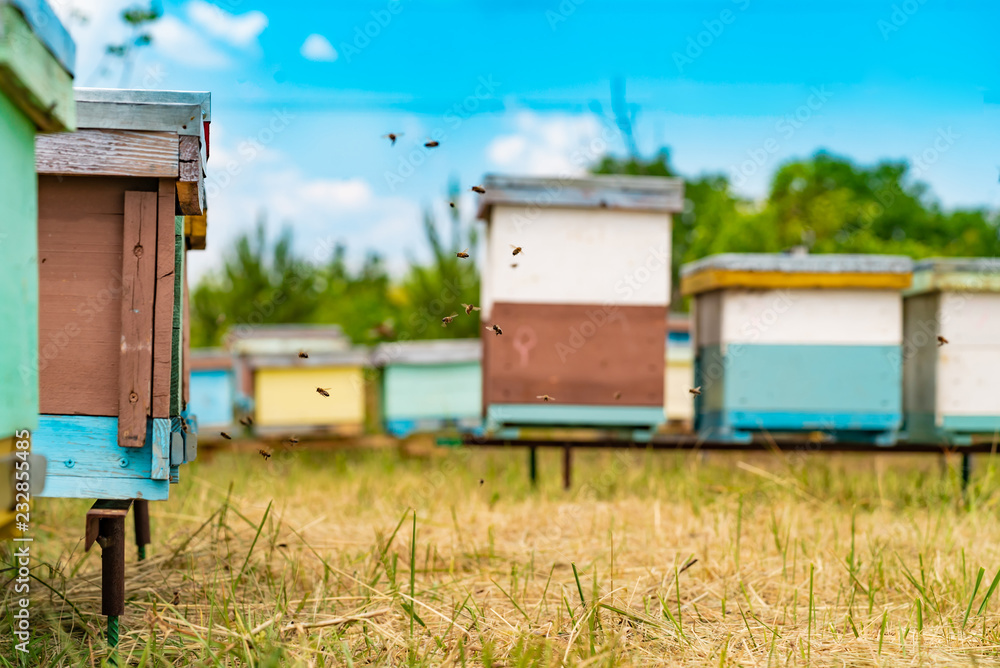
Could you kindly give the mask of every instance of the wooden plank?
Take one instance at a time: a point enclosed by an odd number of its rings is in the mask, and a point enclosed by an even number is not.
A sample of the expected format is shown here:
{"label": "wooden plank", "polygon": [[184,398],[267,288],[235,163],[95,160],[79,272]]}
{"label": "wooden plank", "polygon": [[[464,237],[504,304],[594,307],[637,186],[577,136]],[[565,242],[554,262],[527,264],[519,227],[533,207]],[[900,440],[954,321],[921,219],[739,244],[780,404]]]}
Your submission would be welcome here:
{"label": "wooden plank", "polygon": [[683,277],[681,283],[681,291],[684,296],[731,287],[760,289],[807,288],[825,289],[834,288],[903,289],[909,287],[911,280],[911,274],[901,273],[868,273],[864,272],[840,273],[796,273],[756,271],[705,270]]}
{"label": "wooden plank", "polygon": [[105,130],[88,129],[70,133],[39,135],[36,139],[36,171],[40,174],[94,176],[170,177],[175,178],[179,175],[177,134],[168,132],[141,132],[125,130]]}
{"label": "wooden plank", "polygon": [[153,315],[156,267],[156,223],[157,195],[152,193],[130,191],[125,193],[124,233],[122,257],[122,293],[119,380],[119,417],[118,430],[119,444],[125,447],[142,447],[145,441],[146,419],[151,413],[153,344]]}
{"label": "wooden plank", "polygon": [[171,444],[170,429],[170,419],[152,419],[151,477],[154,480],[165,480],[169,478]]}
{"label": "wooden plank", "polygon": [[177,196],[179,212],[184,215],[195,215],[199,216],[203,214],[205,209],[205,197],[204,182],[202,178],[194,182],[177,181]]}
{"label": "wooden plank", "polygon": [[167,500],[169,495],[169,481],[129,478],[111,479],[92,477],[59,476],[48,479],[43,496],[50,498],[67,498],[92,499],[100,497],[111,499],[136,499],[140,498],[155,501]]}
{"label": "wooden plank", "polygon": [[153,190],[155,195],[157,181],[153,179],[40,176],[39,183],[38,265],[39,281],[39,339],[38,343],[40,410],[43,414],[117,416],[119,408],[119,372],[121,337],[121,312],[123,221],[126,190]]}
{"label": "wooden plank", "polygon": [[[42,415],[38,427],[32,434],[32,447],[34,452],[48,460],[47,477],[92,477],[98,480],[127,479],[150,479],[151,475],[153,438],[147,437],[144,447],[123,449],[117,443],[118,419],[113,417],[77,416],[58,416]],[[99,498],[106,498],[106,494],[95,494]],[[151,424],[147,436],[152,436]]]}
{"label": "wooden plank", "polygon": [[190,391],[190,368],[189,364],[190,338],[190,293],[189,289],[187,264],[185,263],[183,270],[183,304],[182,327],[183,334],[182,347],[182,412],[188,410],[189,397]]}
{"label": "wooden plank", "polygon": [[154,315],[152,417],[165,418],[171,416],[171,387],[176,258],[176,223],[174,213],[174,182],[169,179],[160,179],[157,203],[156,275]]}
{"label": "wooden plank", "polygon": [[203,132],[202,119],[203,112],[200,104],[172,104],[168,103],[154,104],[127,102],[118,102],[77,100],[77,126],[81,128],[133,130],[146,131],[166,131],[184,135],[200,136]]}
{"label": "wooden plank", "polygon": [[184,295],[183,284],[185,258],[184,217],[175,217],[175,236],[174,295],[172,329],[170,392],[170,417],[180,416],[183,411],[183,389],[182,384],[184,351],[183,346]]}

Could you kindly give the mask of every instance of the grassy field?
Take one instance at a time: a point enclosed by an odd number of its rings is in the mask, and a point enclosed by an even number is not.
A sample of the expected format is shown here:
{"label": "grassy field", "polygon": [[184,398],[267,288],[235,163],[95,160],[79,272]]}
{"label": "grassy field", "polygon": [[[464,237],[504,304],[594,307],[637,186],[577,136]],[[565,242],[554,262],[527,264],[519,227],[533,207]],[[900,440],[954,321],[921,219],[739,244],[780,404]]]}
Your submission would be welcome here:
{"label": "grassy field", "polygon": [[[186,467],[167,503],[151,504],[154,543],[146,561],[137,563],[129,525],[126,615],[121,619],[120,666],[558,665],[819,666],[997,665],[1000,660],[1000,540],[998,476],[989,457],[977,458],[973,486],[963,499],[955,470],[934,457],[858,456],[711,455],[613,451],[578,452],[572,491],[560,489],[559,451],[539,453],[540,487],[529,488],[523,450],[454,450],[431,458],[408,458],[394,451],[278,451],[270,458],[228,451]],[[82,553],[83,518],[88,501],[42,500],[34,512],[35,562],[33,589],[34,652],[27,666],[99,666],[109,656],[100,609],[100,550]],[[0,665],[16,665],[8,632],[0,633]],[[6,588],[5,608],[15,595]]]}

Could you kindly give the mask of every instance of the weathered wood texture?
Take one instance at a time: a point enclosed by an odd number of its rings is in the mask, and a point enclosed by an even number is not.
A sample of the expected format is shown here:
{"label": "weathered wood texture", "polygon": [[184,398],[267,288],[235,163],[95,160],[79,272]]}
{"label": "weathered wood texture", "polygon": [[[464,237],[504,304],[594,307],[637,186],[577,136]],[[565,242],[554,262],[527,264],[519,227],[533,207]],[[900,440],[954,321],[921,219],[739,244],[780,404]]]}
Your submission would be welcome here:
{"label": "weathered wood texture", "polygon": [[151,476],[152,480],[165,480],[169,479],[171,429],[170,420],[158,418],[152,420]]}
{"label": "weathered wood texture", "polygon": [[170,417],[179,416],[183,410],[183,387],[184,359],[186,352],[183,348],[184,338],[183,327],[185,306],[184,301],[184,276],[185,254],[184,225],[182,217],[175,217],[174,231],[175,255],[174,276],[174,298],[172,328],[172,341],[171,350],[172,356],[170,386]]}
{"label": "weathered wood texture", "polygon": [[39,179],[39,364],[40,410],[41,414],[118,416],[122,302],[122,261],[125,191],[149,191],[155,200],[157,181],[149,179],[82,177],[64,179],[42,175]]}
{"label": "weathered wood texture", "polygon": [[188,279],[187,265],[185,264],[183,268],[183,304],[182,327],[183,336],[182,347],[182,404],[183,410],[187,410],[190,392],[190,369],[189,365],[190,337],[190,295]]}
{"label": "weathered wood texture", "polygon": [[119,444],[124,447],[141,447],[145,442],[146,418],[151,414],[152,390],[153,336],[157,236],[156,232],[157,196],[153,193],[129,191],[125,193],[124,230],[122,261],[122,291],[119,387]]}
{"label": "weathered wood texture", "polygon": [[[644,406],[662,406],[664,401],[664,370],[667,306],[617,306],[609,312],[601,305],[531,304],[495,303],[492,321],[504,330],[500,337],[484,329],[484,398],[487,405],[508,403],[539,404],[538,395],[550,394],[560,404]],[[615,392],[621,392],[621,398],[614,400]]]}
{"label": "weathered wood texture", "polygon": [[204,170],[202,159],[200,136],[180,136],[179,141],[179,179],[177,183],[177,195],[180,213],[187,215],[203,216],[205,203]]}
{"label": "weathered wood texture", "polygon": [[131,506],[132,500],[98,499],[86,513],[85,546],[85,551],[89,551],[96,539],[100,534],[100,521],[106,519],[125,518]]}
{"label": "weathered wood texture", "polygon": [[77,175],[85,176],[166,177],[177,178],[179,173],[178,160],[178,135],[168,132],[141,132],[126,130],[108,130],[84,129],[73,133],[41,135],[36,138],[36,169],[39,174]]}
{"label": "weathered wood texture", "polygon": [[153,344],[153,366],[152,417],[159,418],[170,417],[173,330],[175,299],[175,237],[176,229],[174,211],[174,181],[162,178],[159,183],[157,202],[158,211],[156,233],[156,267]]}

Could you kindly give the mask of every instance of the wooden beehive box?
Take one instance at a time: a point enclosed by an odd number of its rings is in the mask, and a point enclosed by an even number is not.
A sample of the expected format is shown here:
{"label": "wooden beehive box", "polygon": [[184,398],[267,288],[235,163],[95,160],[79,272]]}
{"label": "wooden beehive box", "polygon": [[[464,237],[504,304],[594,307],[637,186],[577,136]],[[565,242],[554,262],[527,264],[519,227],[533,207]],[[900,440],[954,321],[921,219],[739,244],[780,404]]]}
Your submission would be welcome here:
{"label": "wooden beehive box", "polygon": [[190,353],[190,391],[189,410],[197,419],[199,430],[210,431],[231,431],[238,418],[235,417],[237,404],[236,385],[232,354],[222,349],[192,349]]}
{"label": "wooden beehive box", "polygon": [[185,256],[189,243],[184,234],[185,216],[204,216],[204,167],[208,154],[209,93],[77,89],[77,132],[39,137],[36,143],[36,164],[39,175],[39,351],[40,421],[34,446],[50,460],[45,496],[114,499],[165,500],[180,465],[194,457],[196,444],[183,422],[188,390],[183,359],[187,343]]}
{"label": "wooden beehive box", "polygon": [[825,431],[848,438],[892,442],[901,423],[901,397],[902,289],[910,284],[912,261],[907,257],[863,255],[722,254],[706,258],[682,267],[682,293],[693,296],[695,382],[702,394],[695,399],[696,427],[705,437],[747,440],[754,431],[784,432]]}
{"label": "wooden beehive box", "polygon": [[[1000,429],[1000,261],[994,258],[932,258],[915,264],[913,284],[904,294],[904,337],[903,342],[904,396],[908,440],[968,444],[976,434],[990,441]],[[944,337],[947,343],[939,343],[938,336]]]}
{"label": "wooden beehive box", "polygon": [[478,430],[482,423],[482,377],[481,368],[482,340],[445,339],[432,341],[420,341],[383,344],[374,352],[372,363],[382,368],[381,391],[382,423],[386,432],[396,437],[406,437],[414,433],[440,431],[448,428],[471,432]]}
{"label": "wooden beehive box", "polygon": [[[366,414],[366,371],[368,350],[353,347],[338,326],[269,325],[249,328],[230,344],[236,356],[239,376],[245,392],[251,397],[255,432],[260,436],[312,435],[351,436],[360,435],[364,430]],[[319,387],[327,389],[329,396],[323,396],[315,390]],[[301,350],[307,353],[307,358],[298,357]]]}
{"label": "wooden beehive box", "polygon": [[[74,130],[76,117],[72,86],[75,46],[67,31],[44,0],[0,0],[0,200],[3,204],[3,218],[0,224],[0,320],[4,325],[0,355],[0,540],[11,534],[15,516],[15,466],[25,470],[30,435],[36,430],[38,417],[38,377],[37,373],[38,325],[37,183],[34,146],[36,134]],[[36,453],[27,463],[32,493],[42,490],[45,477],[44,459]]]}
{"label": "wooden beehive box", "polygon": [[[683,208],[683,185],[680,179],[606,176],[571,179],[524,178],[488,176],[479,216],[486,221],[486,259],[482,277],[482,322],[501,326],[502,336],[483,330],[483,398],[488,425],[546,425],[651,427],[664,421],[664,351],[670,294],[671,216]],[[556,401],[542,404],[536,397],[548,394]],[[512,246],[524,248],[522,254],[512,255]]]}
{"label": "wooden beehive box", "polygon": [[668,321],[668,335],[666,351],[665,398],[665,410],[668,423],[673,423],[678,427],[690,428],[693,422],[694,412],[694,398],[689,390],[694,387],[693,352],[690,330],[690,320],[685,316],[671,315]]}

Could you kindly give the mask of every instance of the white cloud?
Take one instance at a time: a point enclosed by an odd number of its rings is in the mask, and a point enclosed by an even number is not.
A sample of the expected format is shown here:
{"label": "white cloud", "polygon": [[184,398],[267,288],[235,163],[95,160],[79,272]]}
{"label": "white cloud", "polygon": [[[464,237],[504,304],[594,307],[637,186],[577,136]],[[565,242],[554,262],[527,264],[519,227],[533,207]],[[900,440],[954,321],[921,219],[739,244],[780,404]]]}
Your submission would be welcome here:
{"label": "white cloud", "polygon": [[302,56],[308,60],[322,62],[333,62],[338,58],[338,54],[327,38],[318,34],[312,34],[307,37],[302,46],[300,51]]}
{"label": "white cloud", "polygon": [[232,65],[233,61],[227,54],[213,45],[208,39],[174,16],[166,15],[156,22],[151,29],[154,47],[170,58],[185,65],[207,69],[223,69]]}
{"label": "white cloud", "polygon": [[591,115],[542,115],[528,111],[517,114],[514,120],[515,133],[498,136],[487,147],[486,153],[489,160],[499,167],[514,172],[530,175],[566,176],[583,174],[589,166],[610,149],[618,147],[608,147],[602,136],[600,123]]}
{"label": "white cloud", "polygon": [[222,41],[232,46],[240,48],[247,48],[253,44],[268,24],[268,19],[266,15],[259,11],[254,10],[240,15],[233,14],[203,0],[191,0],[186,6],[188,15],[191,21],[205,32]]}

